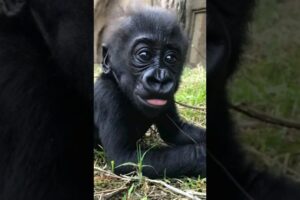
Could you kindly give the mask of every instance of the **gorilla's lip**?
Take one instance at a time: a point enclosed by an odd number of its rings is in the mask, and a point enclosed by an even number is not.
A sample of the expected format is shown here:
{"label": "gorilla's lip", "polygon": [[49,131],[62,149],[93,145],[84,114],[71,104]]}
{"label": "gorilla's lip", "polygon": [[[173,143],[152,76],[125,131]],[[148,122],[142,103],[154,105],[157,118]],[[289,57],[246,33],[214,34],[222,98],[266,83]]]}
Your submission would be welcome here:
{"label": "gorilla's lip", "polygon": [[138,99],[144,104],[151,107],[162,107],[166,105],[168,101],[167,99],[155,98],[145,98],[145,99],[138,95],[137,94]]}
{"label": "gorilla's lip", "polygon": [[167,100],[163,99],[148,99],[146,100],[147,102],[148,103],[155,106],[164,106],[167,102]]}

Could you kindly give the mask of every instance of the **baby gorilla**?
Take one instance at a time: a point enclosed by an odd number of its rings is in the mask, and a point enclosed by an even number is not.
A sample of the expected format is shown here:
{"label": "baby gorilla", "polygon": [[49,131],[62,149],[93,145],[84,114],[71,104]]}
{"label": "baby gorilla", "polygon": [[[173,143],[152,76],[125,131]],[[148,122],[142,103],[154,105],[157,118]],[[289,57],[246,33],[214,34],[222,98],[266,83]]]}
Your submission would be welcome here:
{"label": "baby gorilla", "polygon": [[[178,88],[187,50],[187,40],[177,20],[175,15],[166,10],[159,8],[144,8],[137,11],[128,11],[123,16],[116,19],[106,27],[103,43],[103,72],[95,85],[94,101],[96,134],[99,138],[109,160],[114,160],[116,166],[129,162],[137,163],[137,141],[142,137],[152,124],[156,125],[163,140],[167,143],[169,147],[153,148],[146,153],[143,162],[143,175],[154,178],[163,176],[174,177],[184,175],[189,176],[206,175],[205,130],[182,121],[177,113],[174,101],[174,95]],[[125,164],[115,169],[115,173],[120,174],[131,172],[134,168]],[[141,150],[142,154],[147,150]]]}

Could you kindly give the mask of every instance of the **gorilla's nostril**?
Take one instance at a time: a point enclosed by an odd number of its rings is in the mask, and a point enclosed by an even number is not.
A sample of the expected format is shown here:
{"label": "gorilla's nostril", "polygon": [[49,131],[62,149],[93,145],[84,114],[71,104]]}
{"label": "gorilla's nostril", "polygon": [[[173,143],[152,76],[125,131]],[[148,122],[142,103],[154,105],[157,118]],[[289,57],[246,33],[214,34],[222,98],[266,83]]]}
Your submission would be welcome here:
{"label": "gorilla's nostril", "polygon": [[148,83],[160,83],[161,81],[160,80],[156,78],[151,76],[151,78],[150,76],[147,80]]}
{"label": "gorilla's nostril", "polygon": [[169,81],[167,82],[163,84],[162,83],[161,91],[164,93],[168,93],[172,91],[174,87],[174,85],[173,81]]}

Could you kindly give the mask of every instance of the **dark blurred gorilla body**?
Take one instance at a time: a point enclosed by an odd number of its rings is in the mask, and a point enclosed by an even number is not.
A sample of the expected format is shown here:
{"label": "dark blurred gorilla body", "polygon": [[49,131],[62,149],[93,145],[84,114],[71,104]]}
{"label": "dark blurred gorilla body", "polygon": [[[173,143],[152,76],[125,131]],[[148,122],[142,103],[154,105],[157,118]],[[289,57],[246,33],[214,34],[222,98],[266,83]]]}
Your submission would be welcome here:
{"label": "dark blurred gorilla body", "polygon": [[93,151],[92,138],[93,129],[92,102],[93,85],[92,78],[92,43],[93,11],[92,2],[77,0],[49,1],[30,0],[2,0],[0,6],[0,123],[0,199],[7,200],[46,200],[50,199],[65,200],[93,199],[93,190],[92,155]]}
{"label": "dark blurred gorilla body", "polygon": [[220,0],[208,0],[208,10],[207,57],[208,83],[207,106],[208,110],[207,117],[208,141],[208,156],[207,160],[208,176],[208,199],[218,199],[220,193],[223,199],[238,199],[273,200],[277,199],[284,200],[295,199],[300,199],[300,185],[293,182],[284,177],[276,177],[266,172],[257,171],[250,164],[246,163],[245,158],[240,145],[236,139],[236,134],[228,112],[228,104],[226,94],[226,84],[232,74],[238,65],[239,58],[242,52],[242,46],[245,42],[247,26],[251,16],[254,5],[254,0],[241,1],[237,0],[224,1]]}
{"label": "dark blurred gorilla body", "polygon": [[[174,94],[178,88],[187,49],[187,41],[177,21],[175,16],[165,10],[157,8],[144,8],[137,11],[130,11],[107,27],[103,48],[103,72],[96,83],[94,100],[96,135],[100,139],[109,160],[114,160],[117,166],[123,163],[130,162],[137,163],[137,148],[136,143],[145,133],[152,124],[156,125],[163,140],[171,146],[163,148],[154,148],[147,152],[143,161],[143,174],[150,177],[190,175],[205,175],[206,160],[205,149],[205,130],[182,121],[178,115],[174,101]],[[123,166],[115,169],[115,173],[122,174],[135,170],[131,167]],[[142,150],[142,154],[146,151]]]}

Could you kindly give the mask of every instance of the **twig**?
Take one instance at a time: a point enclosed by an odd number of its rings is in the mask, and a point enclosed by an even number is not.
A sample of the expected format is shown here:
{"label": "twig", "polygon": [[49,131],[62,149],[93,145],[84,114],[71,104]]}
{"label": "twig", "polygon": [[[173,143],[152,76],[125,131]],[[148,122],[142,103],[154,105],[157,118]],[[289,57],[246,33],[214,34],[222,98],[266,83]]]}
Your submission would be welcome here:
{"label": "twig", "polygon": [[114,196],[127,189],[129,188],[127,187],[120,187],[120,188],[113,190],[102,191],[100,194],[95,194],[97,195],[95,196],[99,195],[99,196],[101,200],[105,200],[109,199]]}
{"label": "twig", "polygon": [[284,119],[276,117],[271,116],[261,112],[255,110],[246,106],[242,106],[238,105],[228,104],[230,108],[234,110],[244,114],[248,116],[262,121],[268,123],[276,125],[278,125],[290,128],[299,129],[300,129],[300,124],[294,121]]}
{"label": "twig", "polygon": [[172,191],[176,193],[189,198],[193,200],[201,200],[201,199],[193,195],[183,191],[168,184],[162,181],[158,180],[154,180],[146,178],[146,180],[150,182],[155,183],[162,185]]}
{"label": "twig", "polygon": [[111,177],[123,180],[130,180],[126,177],[129,177],[129,175],[132,175],[134,173],[136,172],[131,172],[128,174],[127,174],[128,176],[125,176],[125,178],[122,176],[117,175],[111,171],[109,170],[107,170],[94,166],[94,170],[96,170],[106,174],[107,175]]}
{"label": "twig", "polygon": [[[168,184],[163,181],[159,180],[155,180],[151,179],[145,177],[145,181],[162,185],[171,191],[181,195],[189,198],[193,200],[201,200],[200,198],[196,197],[196,196],[189,193],[183,191]],[[136,177],[131,177],[123,175],[121,175],[122,178],[126,180],[137,180],[140,178]],[[203,195],[204,197],[204,192]]]}
{"label": "twig", "polygon": [[198,192],[191,190],[187,191],[191,194],[199,196],[206,197],[206,193],[204,192]]}
{"label": "twig", "polygon": [[206,108],[204,107],[197,107],[189,105],[175,101],[175,103],[184,107],[191,108],[192,109],[204,111]]}
{"label": "twig", "polygon": [[99,167],[94,166],[94,170],[96,170],[110,175],[116,178],[120,178],[118,177],[120,176],[116,175],[110,171],[109,170],[105,170]]}
{"label": "twig", "polygon": [[[185,192],[168,184],[163,181],[157,180],[153,180],[145,177],[145,180],[149,182],[158,184],[162,185],[171,191],[181,195],[189,198],[193,200],[201,200],[201,199],[192,194]],[[94,167],[94,169],[95,169],[102,172],[106,173],[111,176],[123,180],[127,181],[127,183],[134,180],[139,180],[139,178],[137,177],[132,177],[124,175],[119,175],[121,176],[116,175],[113,173],[109,171],[104,170],[98,167]],[[204,196],[206,194],[204,193],[199,193]]]}

